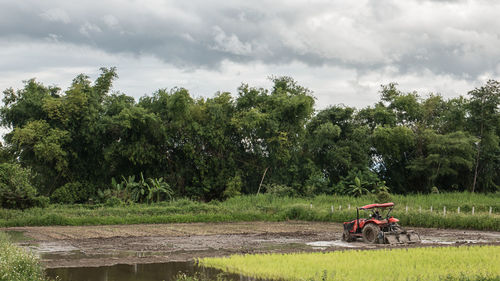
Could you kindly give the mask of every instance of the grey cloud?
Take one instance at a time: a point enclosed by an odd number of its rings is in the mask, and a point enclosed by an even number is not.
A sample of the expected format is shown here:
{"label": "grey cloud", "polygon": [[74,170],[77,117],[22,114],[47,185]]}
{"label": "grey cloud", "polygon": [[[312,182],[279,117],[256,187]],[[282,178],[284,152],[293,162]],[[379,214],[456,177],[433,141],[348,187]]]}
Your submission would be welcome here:
{"label": "grey cloud", "polygon": [[70,18],[69,16],[64,10],[56,8],[55,8],[44,11],[43,13],[39,14],[42,18],[52,22],[61,22],[66,24],[70,22]]}
{"label": "grey cloud", "polygon": [[[284,64],[297,61],[313,66],[332,65],[355,69],[361,73],[372,71],[391,65],[403,73],[429,70],[436,73],[445,73],[474,79],[482,73],[495,69],[499,63],[500,49],[490,47],[498,46],[500,30],[495,13],[485,14],[480,11],[495,10],[500,13],[498,4],[482,2],[475,3],[460,1],[398,1],[394,0],[378,1],[356,1],[351,3],[343,1],[278,2],[258,1],[252,2],[240,1],[118,2],[88,1],[77,5],[69,1],[33,1],[1,4],[3,9],[0,13],[0,35],[3,39],[48,40],[79,45],[86,45],[114,54],[152,55],[168,63],[187,68],[216,68],[225,60],[237,62],[263,62],[269,64]],[[466,15],[449,15],[443,5],[465,13],[472,8]],[[462,32],[458,35],[444,31],[450,27]],[[429,21],[424,16],[425,12],[431,14]]]}

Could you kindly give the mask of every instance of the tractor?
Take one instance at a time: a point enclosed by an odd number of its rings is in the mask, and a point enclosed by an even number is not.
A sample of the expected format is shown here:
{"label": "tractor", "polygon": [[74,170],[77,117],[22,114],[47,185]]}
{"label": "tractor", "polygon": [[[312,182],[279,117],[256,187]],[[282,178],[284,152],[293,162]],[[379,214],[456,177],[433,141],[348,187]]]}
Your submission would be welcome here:
{"label": "tractor", "polygon": [[[357,214],[356,219],[348,222],[344,222],[344,228],[342,238],[343,241],[350,242],[354,241],[358,238],[362,238],[365,243],[395,244],[420,243],[420,238],[418,234],[412,231],[406,231],[398,225],[399,220],[390,215],[390,214],[394,207],[394,203],[384,203],[382,204],[371,204],[356,208]],[[360,211],[371,211],[369,218],[360,218]],[[387,212],[383,217],[380,212]]]}

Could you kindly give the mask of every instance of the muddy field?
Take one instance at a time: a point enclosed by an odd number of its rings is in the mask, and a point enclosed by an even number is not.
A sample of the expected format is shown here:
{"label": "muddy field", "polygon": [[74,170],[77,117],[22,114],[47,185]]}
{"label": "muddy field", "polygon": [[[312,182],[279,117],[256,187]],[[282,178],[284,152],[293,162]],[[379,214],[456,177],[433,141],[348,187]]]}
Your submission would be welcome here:
{"label": "muddy field", "polygon": [[[328,251],[346,249],[369,249],[402,246],[371,245],[360,242],[346,243],[341,241],[342,224],[336,223],[304,222],[291,221],[293,222],[258,222],[174,224],[65,227],[61,226],[47,227],[23,227],[0,229],[16,237],[18,244],[31,249],[39,254],[45,266],[49,268],[60,267],[88,267],[121,264],[154,263],[173,261],[185,261],[198,257],[227,255],[237,253],[247,253],[313,251]],[[412,228],[420,234],[422,241],[418,246],[435,246],[471,244],[500,244],[500,232]]]}

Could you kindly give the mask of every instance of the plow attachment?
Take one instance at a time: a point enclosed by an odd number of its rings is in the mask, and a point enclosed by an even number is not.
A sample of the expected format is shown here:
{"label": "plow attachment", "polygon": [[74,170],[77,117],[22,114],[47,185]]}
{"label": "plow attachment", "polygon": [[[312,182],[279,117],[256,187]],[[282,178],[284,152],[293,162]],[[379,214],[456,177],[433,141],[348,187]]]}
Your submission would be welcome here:
{"label": "plow attachment", "polygon": [[418,243],[422,242],[418,234],[414,232],[408,232],[404,231],[406,232],[383,232],[383,236],[381,240],[383,241],[383,244],[408,244]]}

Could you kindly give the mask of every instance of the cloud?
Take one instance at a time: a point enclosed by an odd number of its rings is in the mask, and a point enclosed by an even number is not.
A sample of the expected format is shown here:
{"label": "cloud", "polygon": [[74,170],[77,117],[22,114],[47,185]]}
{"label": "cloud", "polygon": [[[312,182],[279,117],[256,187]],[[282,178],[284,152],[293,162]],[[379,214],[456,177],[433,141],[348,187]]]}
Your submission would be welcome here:
{"label": "cloud", "polygon": [[54,9],[49,9],[40,14],[41,18],[51,22],[59,22],[64,23],[66,24],[71,22],[70,18],[66,11],[58,8],[52,8]]}
{"label": "cloud", "polygon": [[111,53],[147,54],[156,56],[166,62],[185,66],[217,68],[224,59],[241,62],[262,61],[278,64],[296,60],[309,65],[343,65],[364,71],[394,65],[402,72],[424,71],[430,69],[437,73],[451,73],[455,75],[475,77],[492,66],[491,57],[500,55],[498,47],[500,29],[496,19],[500,4],[492,1],[400,1],[392,0],[374,1],[364,0],[351,2],[339,1],[278,1],[271,3],[264,1],[254,1],[250,3],[239,1],[200,1],[187,2],[153,1],[129,2],[114,1],[104,2],[90,1],[78,4],[58,1],[31,1],[32,12],[44,11],[38,19],[29,17],[30,10],[13,5],[10,17],[15,19],[0,30],[3,36],[24,36],[35,39],[52,34],[60,36],[59,40],[75,44],[87,44]]}
{"label": "cloud", "polygon": [[214,26],[214,37],[215,45],[211,48],[222,51],[237,55],[250,55],[252,51],[252,47],[250,43],[246,42],[246,43],[241,42],[238,37],[234,33],[229,36],[218,26]]}
{"label": "cloud", "polygon": [[53,83],[62,84],[70,80],[79,72],[95,73],[100,66],[117,65],[121,75],[118,85],[136,96],[152,92],[154,87],[185,86],[202,95],[209,95],[218,90],[233,90],[243,81],[261,83],[269,75],[290,75],[314,90],[320,107],[339,102],[359,106],[368,104],[377,99],[379,84],[398,81],[402,86],[427,91],[439,91],[446,95],[462,93],[481,83],[485,77],[498,78],[500,74],[500,24],[497,19],[500,11],[500,2],[494,1],[367,0],[353,1],[330,0],[292,1],[201,1],[168,1],[158,0],[136,1],[28,1],[5,1],[0,6],[0,86],[10,85],[16,79],[27,79],[33,75]]}
{"label": "cloud", "polygon": [[103,16],[103,20],[108,27],[112,29],[114,29],[119,26],[119,20],[114,16],[110,14],[106,14],[108,15]]}
{"label": "cloud", "polygon": [[90,22],[85,22],[84,24],[80,26],[79,31],[82,34],[88,37],[91,37],[91,34],[94,33],[101,33],[102,31],[100,27],[95,24],[89,23]]}

